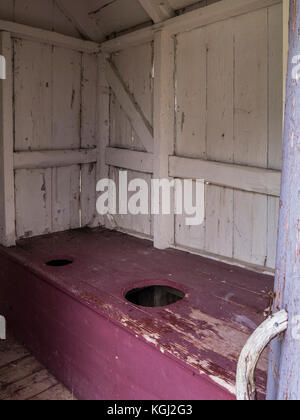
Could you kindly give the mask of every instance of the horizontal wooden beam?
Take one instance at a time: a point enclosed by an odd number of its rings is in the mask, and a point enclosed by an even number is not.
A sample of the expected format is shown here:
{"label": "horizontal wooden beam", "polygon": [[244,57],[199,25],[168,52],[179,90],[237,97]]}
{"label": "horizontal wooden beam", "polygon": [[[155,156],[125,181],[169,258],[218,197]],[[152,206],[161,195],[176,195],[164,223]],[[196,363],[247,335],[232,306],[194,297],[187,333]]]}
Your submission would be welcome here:
{"label": "horizontal wooden beam", "polygon": [[79,149],[77,150],[64,150],[42,151],[34,151],[14,152],[14,170],[58,167],[69,166],[79,164],[97,163],[97,149]]}
{"label": "horizontal wooden beam", "polygon": [[32,27],[8,21],[0,20],[0,31],[6,31],[10,33],[12,37],[18,37],[27,40],[41,42],[65,48],[83,52],[92,53],[96,53],[100,51],[100,44],[94,42],[78,39],[73,37],[67,36],[54,32]]}
{"label": "horizontal wooden beam", "polygon": [[202,179],[212,184],[250,192],[280,197],[281,177],[281,171],[272,170],[245,166],[208,161],[197,159],[177,157],[175,156],[169,158],[169,166],[170,176],[177,178],[198,179]]}
{"label": "horizontal wooden beam", "polygon": [[101,44],[101,48],[104,53],[111,53],[152,41],[154,38],[154,33],[158,30],[164,29],[171,35],[175,35],[182,32],[191,30],[212,24],[224,20],[278,4],[283,0],[222,0],[205,7],[200,8],[176,17],[167,20],[161,23],[155,24],[147,28],[141,29],[105,42]]}
{"label": "horizontal wooden beam", "polygon": [[104,42],[101,45],[101,51],[105,54],[109,54],[140,45],[145,44],[152,41],[154,37],[153,25],[125,34]]}
{"label": "horizontal wooden beam", "polygon": [[106,148],[106,164],[112,166],[119,168],[140,172],[147,173],[153,173],[153,155],[149,153],[128,150],[124,149],[114,148]]}
{"label": "horizontal wooden beam", "polygon": [[127,116],[131,124],[142,143],[146,147],[147,152],[152,153],[154,148],[153,130],[148,122],[137,105],[134,99],[130,93],[127,89],[114,65],[108,61],[106,63],[106,75],[107,81],[109,85],[115,94],[119,103],[123,109]]}

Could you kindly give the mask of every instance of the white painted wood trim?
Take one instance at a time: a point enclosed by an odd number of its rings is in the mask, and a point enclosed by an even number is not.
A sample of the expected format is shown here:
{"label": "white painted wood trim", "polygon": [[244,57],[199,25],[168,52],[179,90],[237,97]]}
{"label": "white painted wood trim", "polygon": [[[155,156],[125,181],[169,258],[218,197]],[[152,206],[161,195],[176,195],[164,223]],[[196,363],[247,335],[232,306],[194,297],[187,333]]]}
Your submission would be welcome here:
{"label": "white painted wood trim", "polygon": [[90,41],[81,40],[73,37],[67,36],[54,32],[28,26],[8,21],[0,20],[0,31],[5,31],[10,32],[12,37],[18,37],[27,40],[41,42],[78,51],[90,53],[95,53],[99,52],[100,48],[100,44]]}
{"label": "white painted wood trim", "polygon": [[288,327],[288,316],[287,311],[283,310],[268,318],[268,319],[257,328],[247,342],[241,353],[238,364],[236,382],[236,392],[237,400],[243,401],[246,400],[256,400],[255,369],[256,371],[257,364],[261,355],[269,343],[277,336],[286,331]]}
{"label": "white painted wood trim", "polygon": [[130,33],[102,43],[101,48],[104,53],[112,53],[134,46],[148,42],[153,41],[155,31],[162,29],[166,29],[170,35],[175,35],[181,32],[188,31],[198,28],[237,16],[268,7],[281,3],[283,0],[221,0],[223,1],[209,5],[204,8],[200,8],[179,16],[170,19],[164,22],[156,24],[146,28],[135,31]]}
{"label": "white painted wood trim", "polygon": [[0,108],[0,190],[1,197],[0,224],[1,229],[0,234],[1,243],[5,246],[11,246],[15,245],[15,201],[14,182],[13,159],[14,140],[13,127],[13,85],[12,42],[10,34],[6,32],[0,32],[0,53],[5,57],[6,63],[6,80],[1,80],[0,93],[0,99],[1,103]]}
{"label": "white painted wood trim", "polygon": [[[159,31],[155,34],[154,49],[154,71],[155,75],[154,82],[154,179],[169,179],[169,156],[173,155],[175,148],[174,144],[175,132],[175,87],[174,83],[175,65],[175,42],[174,38],[164,31]],[[173,245],[175,241],[175,217],[172,210],[170,215],[155,215],[153,219],[154,221],[153,231],[154,235],[154,246],[159,249],[166,249]],[[174,196],[172,201],[174,204]]]}
{"label": "white painted wood trim", "polygon": [[84,164],[93,163],[97,162],[97,149],[81,149],[77,150],[65,150],[43,151],[36,151],[14,152],[14,170],[27,169],[36,169],[56,167],[62,167],[74,165],[79,164]]}
{"label": "white painted wood trim", "polygon": [[153,131],[148,122],[135,102],[132,96],[125,86],[121,79],[121,78],[113,64],[106,60],[106,75],[107,81],[111,88],[115,94],[120,104],[127,116],[145,148],[146,148],[147,152],[152,153],[154,145],[153,135]]}
{"label": "white painted wood trim", "polygon": [[200,159],[185,158],[173,156],[169,159],[170,167],[169,165],[170,176],[177,178],[198,179],[203,179],[207,182],[212,184],[255,193],[270,195],[280,197],[281,177],[281,172],[273,170],[230,164],[202,160]]}
{"label": "white painted wood trim", "polygon": [[153,173],[153,154],[123,149],[115,148],[106,148],[106,164],[112,166],[120,168],[149,174]]}
{"label": "white painted wood trim", "polygon": [[138,0],[140,4],[144,9],[154,23],[159,23],[171,18],[175,16],[175,12],[170,5],[168,1],[169,0]]}

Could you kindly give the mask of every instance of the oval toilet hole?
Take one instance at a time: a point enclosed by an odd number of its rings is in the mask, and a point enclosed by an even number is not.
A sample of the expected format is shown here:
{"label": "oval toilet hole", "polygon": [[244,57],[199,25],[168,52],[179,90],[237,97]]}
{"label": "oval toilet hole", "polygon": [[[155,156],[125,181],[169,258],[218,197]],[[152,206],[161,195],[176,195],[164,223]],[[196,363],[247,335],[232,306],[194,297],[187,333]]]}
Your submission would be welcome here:
{"label": "oval toilet hole", "polygon": [[73,263],[73,261],[69,259],[53,259],[55,260],[51,260],[47,262],[46,261],[46,265],[52,267],[63,267],[69,265]]}
{"label": "oval toilet hole", "polygon": [[138,306],[149,307],[162,307],[170,305],[175,303],[181,300],[185,297],[184,293],[178,289],[168,286],[154,285],[152,286],[148,286],[146,287],[133,289],[126,293],[125,298],[130,302]]}

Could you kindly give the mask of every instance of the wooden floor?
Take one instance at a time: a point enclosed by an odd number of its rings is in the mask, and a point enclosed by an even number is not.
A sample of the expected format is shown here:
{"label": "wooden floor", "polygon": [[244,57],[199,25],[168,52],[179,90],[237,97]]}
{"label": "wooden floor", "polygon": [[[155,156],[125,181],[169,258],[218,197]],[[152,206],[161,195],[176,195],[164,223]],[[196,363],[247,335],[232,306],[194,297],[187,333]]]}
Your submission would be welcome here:
{"label": "wooden floor", "polygon": [[6,341],[0,341],[0,400],[75,400],[76,398],[47,371],[24,347],[19,344],[10,336]]}

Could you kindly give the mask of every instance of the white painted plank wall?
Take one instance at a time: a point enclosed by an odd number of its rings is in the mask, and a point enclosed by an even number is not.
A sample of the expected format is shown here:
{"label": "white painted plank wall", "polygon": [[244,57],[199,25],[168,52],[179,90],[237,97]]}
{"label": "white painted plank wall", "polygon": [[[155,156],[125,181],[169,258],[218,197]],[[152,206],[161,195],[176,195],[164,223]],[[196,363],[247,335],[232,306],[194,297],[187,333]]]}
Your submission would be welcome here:
{"label": "white painted plank wall", "polygon": [[[282,96],[282,7],[280,4],[189,32],[177,35],[176,86],[176,125],[177,129],[176,152],[178,156],[198,158],[227,163],[234,163],[270,169],[281,170]],[[206,220],[202,227],[186,227],[182,217],[176,217],[176,242],[178,246],[227,257],[252,264],[274,268],[276,243],[278,198],[208,185],[206,185]]]}
{"label": "white painted plank wall", "polygon": [[[153,124],[153,62],[154,56],[153,43],[146,43],[117,53],[112,56],[112,60],[118,71],[124,84],[146,120],[152,128]],[[115,93],[111,89],[110,104],[110,130],[109,145],[111,149],[116,148],[128,150],[135,152],[145,152],[146,150],[140,139],[131,124],[120,104]],[[153,232],[152,216],[142,215],[133,216],[131,215],[121,215],[111,219],[112,226],[128,232],[145,236],[152,236]],[[128,170],[128,179],[139,178],[146,181],[150,190],[151,174]],[[124,168],[111,166],[109,170],[110,177],[118,182],[119,171],[127,168],[125,163]],[[135,158],[139,160],[137,153]],[[140,166],[138,161],[136,166]]]}
{"label": "white painted plank wall", "polygon": [[[234,119],[234,159],[236,163],[260,167],[267,167],[268,143],[268,9],[264,9],[240,17],[234,20],[235,48],[235,72]],[[262,266],[266,265],[267,255],[267,196],[257,195],[235,191],[234,196],[234,257],[239,260],[251,262]]]}
{"label": "white painted plank wall", "polygon": [[47,151],[57,153],[61,150],[61,157],[71,150],[70,156],[77,154],[78,158],[82,155],[82,163],[64,165],[53,165],[49,168],[45,167],[34,170],[24,169],[16,171],[15,183],[16,187],[16,215],[17,237],[32,236],[75,228],[95,223],[96,181],[96,167],[97,153],[94,161],[84,164],[84,149],[91,150],[97,146],[97,94],[96,89],[98,77],[98,65],[97,56],[78,52],[73,50],[20,39],[14,39],[14,57],[15,141],[14,150],[21,156],[25,151],[27,160],[39,151],[47,155]]}
{"label": "white painted plank wall", "polygon": [[[113,62],[118,70],[127,88],[134,98],[145,118],[149,123],[153,127],[153,43],[148,43],[119,52],[113,56]],[[111,147],[117,147],[140,151],[145,151],[145,148],[132,127],[124,111],[121,107],[114,92],[112,92],[111,100],[110,127],[111,125],[110,144]]]}

